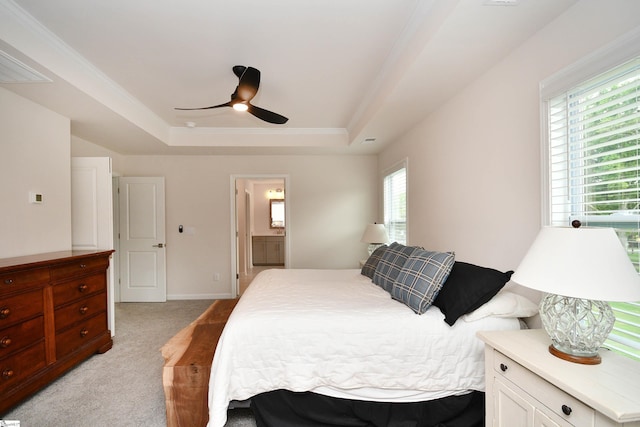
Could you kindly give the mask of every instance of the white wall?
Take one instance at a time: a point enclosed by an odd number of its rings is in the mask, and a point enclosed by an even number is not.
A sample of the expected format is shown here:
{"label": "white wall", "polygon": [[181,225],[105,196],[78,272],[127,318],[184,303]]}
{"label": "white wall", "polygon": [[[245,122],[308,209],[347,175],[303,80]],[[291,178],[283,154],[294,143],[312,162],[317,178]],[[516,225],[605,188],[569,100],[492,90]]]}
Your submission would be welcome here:
{"label": "white wall", "polygon": [[500,269],[515,269],[539,230],[541,222],[540,121],[538,89],[540,81],[639,25],[640,2],[632,0],[601,1],[583,0],[524,44],[507,58],[462,91],[380,155],[379,171],[383,170],[404,157],[409,157],[409,243],[439,250],[455,250],[457,259]]}
{"label": "white wall", "polygon": [[[6,90],[0,88],[0,189],[0,257],[4,258],[31,254],[71,249],[70,135],[70,120]],[[32,191],[43,194],[43,204],[29,204],[28,194]]]}
{"label": "white wall", "polygon": [[112,159],[112,172],[113,176],[121,175],[121,171],[124,167],[124,156],[118,153],[72,135],[71,138],[71,157],[108,157]]}
{"label": "white wall", "polygon": [[[366,255],[366,245],[359,241],[365,225],[375,219],[377,162],[376,156],[125,156],[123,176],[164,176],[166,189],[167,263],[167,292],[170,299],[208,297],[228,294],[231,286],[231,256],[230,175],[255,174],[277,174],[289,176],[290,193],[286,194],[290,212],[289,236],[291,256],[290,268],[358,268],[358,261]],[[196,229],[194,235],[177,233],[179,224]],[[220,274],[220,281],[213,281],[215,272]]]}
{"label": "white wall", "polygon": [[[380,154],[378,161],[375,156],[153,156],[122,156],[74,137],[70,154],[69,120],[0,88],[0,180],[0,201],[0,256],[4,257],[71,248],[70,156],[112,156],[115,175],[166,176],[167,216],[167,268],[169,297],[195,297],[227,292],[230,286],[230,175],[235,174],[284,174],[290,176],[290,208],[291,268],[353,268],[366,253],[366,245],[359,242],[365,224],[381,219],[376,213],[378,194],[378,173],[404,157],[409,157],[409,242],[430,248],[455,250],[459,259],[501,269],[515,268],[540,227],[540,142],[538,82],[638,25],[640,2],[633,0],[583,0],[525,44]],[[28,205],[28,191],[41,191],[46,198],[43,205]],[[178,234],[178,224],[195,227],[196,235]],[[221,274],[220,282],[212,281],[215,271]]]}

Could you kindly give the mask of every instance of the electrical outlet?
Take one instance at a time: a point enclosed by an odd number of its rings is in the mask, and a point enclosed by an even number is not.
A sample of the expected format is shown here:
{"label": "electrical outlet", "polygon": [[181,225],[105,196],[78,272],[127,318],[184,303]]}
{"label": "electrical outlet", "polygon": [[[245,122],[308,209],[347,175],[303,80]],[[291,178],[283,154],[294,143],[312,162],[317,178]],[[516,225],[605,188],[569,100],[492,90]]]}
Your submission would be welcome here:
{"label": "electrical outlet", "polygon": [[220,273],[216,273],[218,272],[214,273],[214,281],[220,281]]}

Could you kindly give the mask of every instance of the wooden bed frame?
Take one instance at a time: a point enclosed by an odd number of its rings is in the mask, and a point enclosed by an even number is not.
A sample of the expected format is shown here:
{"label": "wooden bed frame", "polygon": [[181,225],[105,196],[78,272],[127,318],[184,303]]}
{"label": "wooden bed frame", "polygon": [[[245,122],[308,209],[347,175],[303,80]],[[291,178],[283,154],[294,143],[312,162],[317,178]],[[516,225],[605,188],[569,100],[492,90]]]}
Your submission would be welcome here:
{"label": "wooden bed frame", "polygon": [[238,299],[231,300],[217,300],[200,316],[193,322],[169,340],[160,350],[165,361],[163,369],[163,386],[165,394],[167,427],[205,427],[208,421],[208,386],[212,361],[219,338],[230,314],[237,303]]}

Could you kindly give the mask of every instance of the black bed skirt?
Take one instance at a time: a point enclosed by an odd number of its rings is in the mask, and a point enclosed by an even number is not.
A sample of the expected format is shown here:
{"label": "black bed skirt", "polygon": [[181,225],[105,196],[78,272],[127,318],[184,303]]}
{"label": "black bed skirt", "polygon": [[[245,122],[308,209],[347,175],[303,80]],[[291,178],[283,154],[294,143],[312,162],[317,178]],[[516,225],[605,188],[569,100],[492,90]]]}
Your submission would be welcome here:
{"label": "black bed skirt", "polygon": [[258,427],[326,427],[330,426],[353,427],[484,427],[485,401],[484,393],[475,391],[461,396],[452,396],[434,400],[414,403],[391,403],[363,401],[335,398],[308,392],[298,393],[285,390],[276,390],[251,397],[251,407]]}

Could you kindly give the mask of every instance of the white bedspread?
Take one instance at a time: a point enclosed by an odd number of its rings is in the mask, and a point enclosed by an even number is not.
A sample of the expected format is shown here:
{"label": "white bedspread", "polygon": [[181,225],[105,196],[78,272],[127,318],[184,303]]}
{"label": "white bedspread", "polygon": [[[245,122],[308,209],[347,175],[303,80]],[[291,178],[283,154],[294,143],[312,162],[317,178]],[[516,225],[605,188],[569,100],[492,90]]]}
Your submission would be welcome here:
{"label": "white bedspread", "polygon": [[475,322],[458,321],[453,327],[448,327],[438,307],[431,307],[424,315],[417,315],[402,303],[392,300],[389,294],[374,284],[358,270],[319,270],[273,269],[259,274],[242,297],[231,315],[219,341],[214,358],[209,385],[210,427],[224,427],[229,401],[244,400],[263,392],[279,389],[298,391],[313,391],[331,396],[365,400],[404,402],[427,400],[464,393],[470,390],[484,390],[484,365],[483,344],[475,335],[478,330],[519,329],[518,319],[485,318]]}

